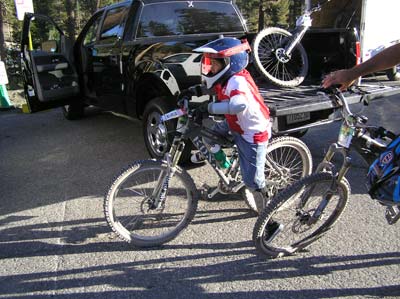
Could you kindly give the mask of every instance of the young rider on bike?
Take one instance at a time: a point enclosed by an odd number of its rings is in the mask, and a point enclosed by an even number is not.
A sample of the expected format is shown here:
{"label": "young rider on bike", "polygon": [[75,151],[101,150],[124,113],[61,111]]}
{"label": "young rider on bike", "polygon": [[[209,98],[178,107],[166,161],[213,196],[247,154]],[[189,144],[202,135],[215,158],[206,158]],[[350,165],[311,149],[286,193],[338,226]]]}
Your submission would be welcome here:
{"label": "young rider on bike", "polygon": [[[241,41],[235,38],[223,37],[202,46],[193,51],[203,53],[201,66],[202,70],[202,77],[207,89],[214,89],[218,101],[208,104],[208,111],[212,114],[225,114],[225,120],[214,125],[212,129],[222,135],[232,134],[239,153],[239,160],[242,177],[245,184],[254,196],[255,206],[260,212],[266,195],[264,170],[266,158],[266,150],[268,141],[271,136],[271,123],[269,115],[269,110],[260,94],[256,85],[249,72],[245,69],[249,59],[247,51],[251,49],[247,41]],[[192,156],[191,161],[197,163],[204,161],[204,156],[198,152]]]}

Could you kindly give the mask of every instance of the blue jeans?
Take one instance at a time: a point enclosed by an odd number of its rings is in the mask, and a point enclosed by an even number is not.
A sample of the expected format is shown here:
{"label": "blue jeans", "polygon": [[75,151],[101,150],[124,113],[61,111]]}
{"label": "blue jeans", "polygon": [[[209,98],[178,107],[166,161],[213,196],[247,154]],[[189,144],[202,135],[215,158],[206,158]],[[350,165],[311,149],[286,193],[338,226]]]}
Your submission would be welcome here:
{"label": "blue jeans", "polygon": [[[238,148],[240,168],[242,177],[244,182],[247,187],[253,190],[262,189],[265,185],[265,176],[264,172],[265,168],[266,156],[268,142],[260,143],[250,143],[245,140],[239,133],[234,132],[230,132],[229,127],[226,121],[222,121],[217,123],[213,125],[212,130],[223,136],[226,136],[230,134],[234,137],[234,142]],[[205,142],[209,143],[206,139]]]}

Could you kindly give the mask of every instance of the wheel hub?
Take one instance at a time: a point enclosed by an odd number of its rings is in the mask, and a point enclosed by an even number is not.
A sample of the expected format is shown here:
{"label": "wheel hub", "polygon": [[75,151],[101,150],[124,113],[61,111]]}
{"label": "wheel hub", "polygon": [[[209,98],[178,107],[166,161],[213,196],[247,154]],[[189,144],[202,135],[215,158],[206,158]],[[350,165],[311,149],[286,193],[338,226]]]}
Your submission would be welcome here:
{"label": "wheel hub", "polygon": [[280,48],[276,50],[275,54],[277,58],[280,62],[285,63],[289,62],[290,58],[291,58],[289,54],[288,56],[285,51],[285,49],[281,48]]}

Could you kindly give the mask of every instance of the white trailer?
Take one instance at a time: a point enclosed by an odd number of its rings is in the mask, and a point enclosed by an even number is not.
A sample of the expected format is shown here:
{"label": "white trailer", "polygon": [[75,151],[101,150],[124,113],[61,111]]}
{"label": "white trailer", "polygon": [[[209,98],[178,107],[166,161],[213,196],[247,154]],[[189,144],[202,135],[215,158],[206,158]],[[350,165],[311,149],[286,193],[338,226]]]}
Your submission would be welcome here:
{"label": "white trailer", "polygon": [[399,41],[400,37],[399,19],[400,17],[400,0],[363,0],[361,15],[360,34],[361,49],[362,61],[367,60],[381,51],[385,48]]}
{"label": "white trailer", "polygon": [[[400,30],[399,26],[400,10],[400,0],[363,0],[361,14],[360,34],[361,54],[362,61],[365,61],[372,57],[386,48],[400,41]],[[400,80],[400,69],[395,67],[386,72],[390,80]]]}
{"label": "white trailer", "polygon": [[[334,28],[354,28],[358,31],[360,43],[360,61],[365,61],[389,46],[400,41],[400,30],[399,26],[400,12],[400,0],[331,0],[322,7],[322,9],[313,18],[313,27]],[[392,69],[387,72],[389,79],[400,80],[400,72],[397,76],[397,68]],[[324,3],[324,0],[313,0],[311,5],[316,5],[316,3]]]}

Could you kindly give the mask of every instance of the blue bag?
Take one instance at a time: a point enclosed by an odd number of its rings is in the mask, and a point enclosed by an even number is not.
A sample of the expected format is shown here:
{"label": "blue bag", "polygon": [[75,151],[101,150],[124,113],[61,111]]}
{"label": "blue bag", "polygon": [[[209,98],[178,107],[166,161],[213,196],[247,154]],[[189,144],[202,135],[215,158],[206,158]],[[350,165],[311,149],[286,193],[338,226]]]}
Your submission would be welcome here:
{"label": "blue bag", "polygon": [[400,203],[400,136],[397,136],[371,165],[367,175],[367,184],[369,188],[368,194],[373,198],[383,202],[387,201]]}

